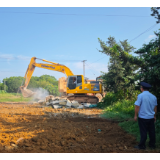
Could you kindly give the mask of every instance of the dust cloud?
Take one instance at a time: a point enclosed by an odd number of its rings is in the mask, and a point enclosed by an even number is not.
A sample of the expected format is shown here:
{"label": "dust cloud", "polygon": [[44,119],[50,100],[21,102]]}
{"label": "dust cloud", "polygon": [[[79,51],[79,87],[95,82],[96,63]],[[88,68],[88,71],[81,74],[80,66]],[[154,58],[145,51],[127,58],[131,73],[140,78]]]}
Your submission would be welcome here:
{"label": "dust cloud", "polygon": [[42,88],[36,88],[35,90],[34,88],[34,93],[32,101],[33,100],[45,100],[45,97],[49,95],[49,92],[46,90]]}

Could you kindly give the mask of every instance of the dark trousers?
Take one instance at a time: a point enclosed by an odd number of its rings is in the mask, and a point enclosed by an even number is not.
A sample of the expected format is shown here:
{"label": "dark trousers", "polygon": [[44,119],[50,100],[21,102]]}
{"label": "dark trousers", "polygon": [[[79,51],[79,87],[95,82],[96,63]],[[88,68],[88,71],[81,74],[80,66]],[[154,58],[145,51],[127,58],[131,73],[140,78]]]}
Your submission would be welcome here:
{"label": "dark trousers", "polygon": [[141,137],[139,145],[140,148],[146,148],[145,144],[147,137],[147,132],[149,132],[149,136],[150,140],[149,143],[149,147],[155,148],[155,131],[154,118],[152,119],[148,119],[138,118],[138,121],[140,132]]}

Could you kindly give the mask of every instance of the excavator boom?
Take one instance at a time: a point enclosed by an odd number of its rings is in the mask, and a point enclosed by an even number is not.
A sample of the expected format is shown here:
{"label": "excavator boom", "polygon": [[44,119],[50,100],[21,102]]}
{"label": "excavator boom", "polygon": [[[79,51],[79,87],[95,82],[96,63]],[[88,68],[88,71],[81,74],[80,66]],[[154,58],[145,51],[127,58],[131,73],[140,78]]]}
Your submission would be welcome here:
{"label": "excavator boom", "polygon": [[[25,82],[23,86],[20,87],[22,93],[24,97],[30,97],[34,95],[34,92],[31,91],[27,89],[27,87],[29,83],[33,73],[35,69],[35,67],[37,67],[51,70],[60,72],[64,73],[67,77],[70,76],[74,75],[70,69],[64,65],[62,65],[58,63],[53,62],[42,59],[36,58],[37,57],[32,57],[30,61],[30,64],[29,64],[26,72],[24,78],[25,78]],[[50,63],[51,64],[41,63],[36,63],[36,59],[42,60],[42,61]]]}
{"label": "excavator boom", "polygon": [[45,62],[47,62],[51,64],[40,63],[36,63],[36,61],[35,60],[39,58],[33,57],[32,57],[29,65],[28,66],[27,70],[24,77],[25,78],[25,82],[23,86],[25,89],[28,85],[30,80],[35,69],[35,67],[37,67],[51,70],[60,72],[64,73],[67,77],[70,76],[74,75],[70,69],[64,65],[63,65],[49,61],[43,59],[39,59]]}

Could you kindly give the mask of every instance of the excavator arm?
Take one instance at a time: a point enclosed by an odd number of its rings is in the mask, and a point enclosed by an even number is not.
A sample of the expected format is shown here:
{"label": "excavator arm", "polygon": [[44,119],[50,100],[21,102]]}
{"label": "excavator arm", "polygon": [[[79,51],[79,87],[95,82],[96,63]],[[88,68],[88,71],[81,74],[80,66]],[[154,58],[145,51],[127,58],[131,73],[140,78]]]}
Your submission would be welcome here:
{"label": "excavator arm", "polygon": [[[24,85],[20,87],[21,90],[24,97],[29,97],[33,95],[33,92],[27,89],[26,89],[29,83],[33,73],[35,69],[35,67],[37,67],[51,70],[60,72],[64,73],[67,77],[70,76],[74,75],[70,69],[64,65],[62,65],[58,63],[53,62],[42,59],[36,58],[37,57],[32,57],[29,65],[28,66],[27,70],[24,77],[25,79]],[[43,61],[48,63],[36,63],[36,59],[42,60]]]}

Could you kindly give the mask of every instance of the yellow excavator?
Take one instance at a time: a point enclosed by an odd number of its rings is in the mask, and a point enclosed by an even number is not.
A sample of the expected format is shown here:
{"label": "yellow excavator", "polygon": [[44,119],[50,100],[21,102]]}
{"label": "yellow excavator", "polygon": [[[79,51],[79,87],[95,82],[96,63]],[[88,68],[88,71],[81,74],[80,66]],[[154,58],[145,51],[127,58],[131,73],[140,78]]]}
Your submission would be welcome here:
{"label": "yellow excavator", "polygon": [[[47,69],[64,73],[67,77],[66,80],[64,77],[60,78],[59,83],[59,92],[61,89],[61,92],[66,92],[67,98],[72,101],[73,100],[75,100],[79,102],[80,103],[90,103],[92,104],[97,103],[101,100],[103,96],[103,92],[102,83],[99,81],[89,81],[85,80],[83,75],[74,75],[72,71],[67,67],[64,65],[57,63],[45,60],[46,59],[41,59],[34,57],[31,58],[31,59],[24,77],[24,83],[20,88],[21,91],[23,96],[26,97],[30,97],[34,95],[35,93],[28,89],[27,88],[28,85],[36,66],[37,67]],[[36,63],[36,59],[41,60],[48,63]]]}

